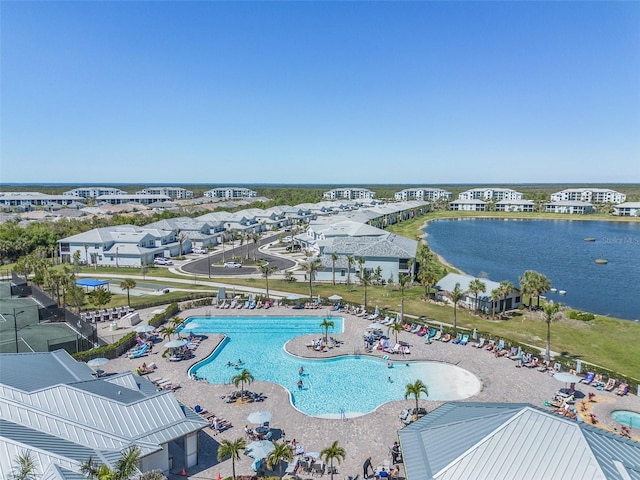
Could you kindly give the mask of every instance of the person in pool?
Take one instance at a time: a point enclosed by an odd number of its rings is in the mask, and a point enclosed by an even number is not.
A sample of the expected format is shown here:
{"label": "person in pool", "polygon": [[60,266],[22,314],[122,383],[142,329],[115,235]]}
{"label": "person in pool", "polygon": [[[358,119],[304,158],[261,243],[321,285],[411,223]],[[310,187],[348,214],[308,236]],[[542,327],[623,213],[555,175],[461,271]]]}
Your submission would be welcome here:
{"label": "person in pool", "polygon": [[300,391],[303,387],[303,381],[301,380],[300,379],[297,383],[298,388]]}
{"label": "person in pool", "polygon": [[301,366],[299,369],[299,375],[303,375],[304,373],[304,368]]}

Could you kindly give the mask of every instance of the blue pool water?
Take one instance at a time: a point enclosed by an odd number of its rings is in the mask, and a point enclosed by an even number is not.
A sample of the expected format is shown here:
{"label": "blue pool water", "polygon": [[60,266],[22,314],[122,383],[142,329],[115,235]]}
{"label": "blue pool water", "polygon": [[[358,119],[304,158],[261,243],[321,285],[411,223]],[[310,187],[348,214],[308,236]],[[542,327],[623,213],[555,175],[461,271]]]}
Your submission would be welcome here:
{"label": "blue pool water", "polygon": [[612,412],[611,413],[611,417],[620,424],[625,425],[631,428],[640,428],[640,413],[624,410],[617,410]]}
{"label": "blue pool water", "polygon": [[[191,317],[185,327],[191,322],[198,323],[198,327],[190,330],[196,333],[225,333],[228,339],[209,357],[196,365],[188,372],[215,384],[230,384],[232,377],[238,374],[240,370],[226,364],[243,360],[242,368],[249,370],[256,380],[272,382],[281,385],[290,392],[292,404],[302,412],[312,416],[334,418],[343,415],[351,417],[369,413],[386,402],[404,399],[406,385],[420,379],[428,386],[429,399],[446,401],[467,398],[477,393],[481,386],[480,381],[472,374],[456,366],[434,362],[393,361],[393,368],[387,368],[387,361],[379,358],[349,354],[346,350],[345,356],[331,359],[303,359],[288,354],[283,347],[290,340],[301,335],[317,334],[319,339],[325,332],[320,326],[323,317]],[[343,332],[343,318],[332,317],[335,327],[329,330],[329,336]],[[299,391],[297,384],[300,378],[303,382],[303,389]],[[301,378],[298,372],[301,365],[305,372]]]}

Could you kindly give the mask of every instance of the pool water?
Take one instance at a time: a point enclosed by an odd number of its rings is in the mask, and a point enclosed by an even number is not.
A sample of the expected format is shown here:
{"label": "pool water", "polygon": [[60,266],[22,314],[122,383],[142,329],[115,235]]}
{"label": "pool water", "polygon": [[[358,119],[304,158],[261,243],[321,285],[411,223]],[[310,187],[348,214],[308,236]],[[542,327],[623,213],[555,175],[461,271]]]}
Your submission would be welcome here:
{"label": "pool water", "polygon": [[[189,375],[195,374],[211,383],[230,384],[232,378],[245,368],[253,375],[254,380],[267,381],[281,385],[290,392],[292,405],[302,412],[312,416],[332,418],[359,416],[370,412],[386,402],[404,399],[406,385],[420,379],[428,386],[430,400],[450,401],[467,398],[477,393],[481,387],[480,381],[472,374],[456,366],[435,362],[422,362],[408,361],[410,357],[391,356],[392,368],[387,368],[387,360],[368,356],[352,355],[345,349],[345,356],[328,359],[304,359],[290,355],[284,349],[284,345],[290,340],[301,335],[317,334],[319,338],[325,334],[320,325],[325,317],[191,317],[183,328],[188,329],[189,322],[197,323],[199,327],[189,330],[195,333],[225,333],[228,337],[211,356],[190,368]],[[329,330],[329,336],[343,331],[343,318],[333,316],[334,328]],[[240,358],[243,362],[237,370],[234,366]],[[299,379],[304,383],[302,389],[297,388]],[[299,375],[300,366],[304,369],[303,376]]]}
{"label": "pool water", "polygon": [[623,425],[627,426],[631,428],[640,428],[640,413],[632,411],[624,410],[617,410],[612,412],[611,411],[611,416],[614,420]]}

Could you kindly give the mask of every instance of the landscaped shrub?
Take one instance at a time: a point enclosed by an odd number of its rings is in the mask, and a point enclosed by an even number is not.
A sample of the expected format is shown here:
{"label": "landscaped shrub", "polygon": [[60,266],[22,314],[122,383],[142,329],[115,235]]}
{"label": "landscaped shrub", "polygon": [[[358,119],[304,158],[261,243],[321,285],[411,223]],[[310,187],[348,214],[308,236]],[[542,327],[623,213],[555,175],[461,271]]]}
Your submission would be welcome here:
{"label": "landscaped shrub", "polygon": [[583,321],[589,321],[595,319],[595,315],[591,313],[579,311],[577,310],[571,310],[567,316],[571,319]]}

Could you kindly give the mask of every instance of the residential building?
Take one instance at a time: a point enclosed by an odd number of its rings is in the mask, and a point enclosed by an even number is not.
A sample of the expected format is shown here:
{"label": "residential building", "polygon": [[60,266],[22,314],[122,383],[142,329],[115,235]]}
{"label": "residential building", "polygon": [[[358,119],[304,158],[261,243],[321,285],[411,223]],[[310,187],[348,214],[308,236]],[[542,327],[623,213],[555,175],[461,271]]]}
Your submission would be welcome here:
{"label": "residential building", "polygon": [[[491,301],[491,292],[499,288],[501,283],[484,278],[478,278],[468,275],[450,273],[439,280],[435,288],[437,298],[444,299],[450,296],[455,288],[456,284],[460,284],[460,289],[463,295],[458,304],[470,309],[482,311],[486,313],[498,312],[518,308],[522,303],[522,299],[520,291],[514,288],[505,298],[503,294],[500,299],[495,301]],[[469,291],[469,286],[472,281],[478,279],[485,285],[485,292],[480,293],[476,303],[475,295]]]}
{"label": "residential building", "polygon": [[406,480],[429,480],[442,479],[471,480],[497,478],[514,479],[612,480],[637,478],[640,471],[640,443],[586,422],[573,420],[529,404],[516,403],[448,402],[398,431]]}
{"label": "residential building", "polygon": [[512,212],[535,212],[535,202],[532,200],[503,200],[495,203],[495,211]]}
{"label": "residential building", "polygon": [[103,195],[97,197],[96,200],[99,203],[104,203],[114,205],[129,203],[139,203],[143,205],[149,205],[158,202],[163,202],[171,200],[169,196],[161,194],[142,194],[138,193],[136,194]]}
{"label": "residential building", "polygon": [[376,193],[370,190],[362,188],[336,188],[323,193],[323,198],[331,200],[340,199],[372,199],[376,197]]}
{"label": "residential building", "polygon": [[551,202],[568,201],[578,201],[599,204],[611,203],[616,204],[622,203],[626,201],[626,195],[611,189],[597,188],[570,188],[552,194],[550,197]]}
{"label": "residential building", "polygon": [[57,206],[67,206],[76,205],[80,199],[64,195],[51,195],[38,192],[0,192],[0,207],[9,210],[27,211],[36,208],[49,208]]}
{"label": "residential building", "polygon": [[36,478],[72,480],[82,479],[81,465],[91,458],[113,469],[125,450],[133,446],[141,451],[138,468],[142,472],[158,469],[168,475],[171,468],[189,468],[198,465],[199,431],[207,427],[208,422],[178,401],[171,390],[161,390],[144,378],[129,372],[97,378],[94,371],[83,362],[76,362],[65,350],[41,353],[1,354],[2,372],[0,379],[0,472],[12,472],[17,457],[28,453],[34,460]]}
{"label": "residential building", "polygon": [[520,200],[524,198],[523,194],[512,189],[506,188],[473,188],[460,193],[458,197],[461,200],[483,200],[490,201],[513,200]]}
{"label": "residential building", "polygon": [[574,201],[564,200],[562,201],[551,202],[545,204],[545,212],[548,213],[577,214],[586,214],[595,212],[595,209],[593,205],[589,203],[581,201]]}
{"label": "residential building", "polygon": [[613,207],[613,215],[624,216],[640,216],[640,202],[626,202],[617,205]]}
{"label": "residential building", "polygon": [[249,197],[249,198],[257,196],[257,192],[253,190],[247,188],[235,187],[217,187],[204,192],[204,197],[215,198],[232,199]]}
{"label": "residential building", "polygon": [[182,254],[188,253],[194,248],[207,248],[221,243],[219,239],[220,235],[225,230],[222,222],[208,221],[202,221],[187,217],[177,217],[163,220],[145,225],[144,229],[154,229],[162,231],[171,231],[175,233],[177,239],[179,240],[182,235],[190,241],[190,247],[187,251],[183,242]]}
{"label": "residential building", "polygon": [[487,202],[480,200],[465,200],[459,199],[453,201],[449,203],[450,210],[459,211],[487,211]]}
{"label": "residential building", "polygon": [[409,188],[395,193],[394,197],[396,201],[421,200],[432,202],[440,200],[450,200],[452,197],[452,193],[439,188]]}
{"label": "residential building", "polygon": [[148,187],[135,193],[142,195],[163,195],[168,197],[172,199],[188,199],[193,198],[194,194],[193,191],[181,187],[161,186],[157,186],[155,187]]}
{"label": "residential building", "polygon": [[126,192],[117,188],[109,187],[80,187],[64,192],[63,195],[73,196],[80,198],[95,198],[102,195],[126,195]]}
{"label": "residential building", "polygon": [[58,241],[60,257],[63,262],[68,263],[73,262],[75,251],[79,252],[80,260],[83,264],[89,265],[118,267],[119,266],[137,267],[152,264],[156,257],[170,257],[179,255],[180,251],[187,252],[191,250],[191,240],[187,239],[180,244],[175,231],[169,231],[129,225],[98,228],[62,239]]}

